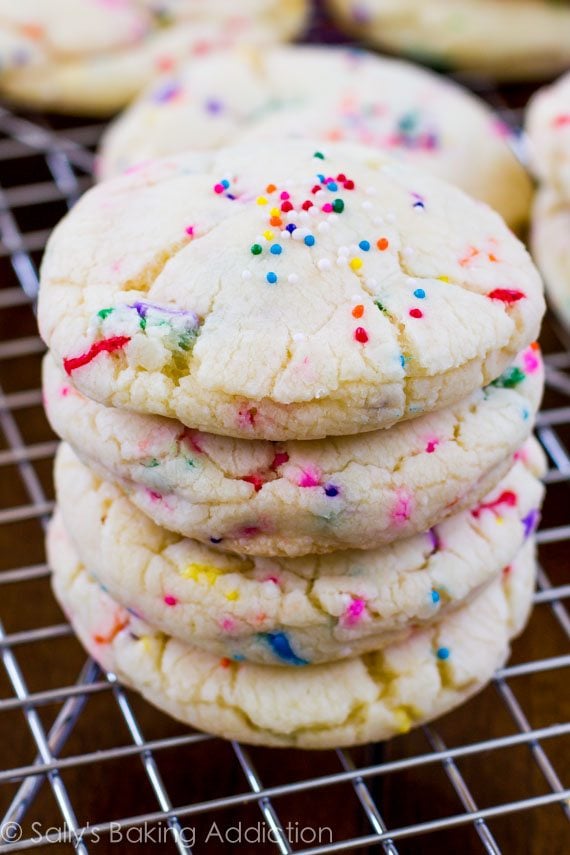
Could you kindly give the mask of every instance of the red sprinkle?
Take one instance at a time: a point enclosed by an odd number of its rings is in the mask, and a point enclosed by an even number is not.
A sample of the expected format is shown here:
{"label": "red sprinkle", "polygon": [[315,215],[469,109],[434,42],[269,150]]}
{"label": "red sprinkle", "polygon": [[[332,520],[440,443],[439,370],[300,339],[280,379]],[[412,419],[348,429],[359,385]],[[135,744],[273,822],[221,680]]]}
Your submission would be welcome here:
{"label": "red sprinkle", "polygon": [[348,180],[344,182],[344,188],[348,190],[354,190],[355,188],[355,184],[353,180]]}
{"label": "red sprinkle", "polygon": [[293,210],[293,206],[291,202],[290,201],[286,201],[282,203],[281,207],[281,211],[282,211],[286,213],[292,210]]}
{"label": "red sprinkle", "polygon": [[365,329],[361,327],[357,327],[354,333],[354,339],[360,343],[365,344],[370,339]]}
{"label": "red sprinkle", "polygon": [[270,467],[274,471],[289,461],[289,454],[286,452],[277,452],[275,455]]}
{"label": "red sprinkle", "polygon": [[476,509],[472,510],[472,514],[475,518],[479,518],[483,510],[493,510],[504,504],[509,507],[514,507],[517,503],[517,494],[511,491],[504,491],[497,499],[491,502],[482,504]]}
{"label": "red sprinkle", "polygon": [[231,661],[228,657],[224,657],[220,659],[220,663],[221,667],[226,668],[230,667]]}
{"label": "red sprinkle", "polygon": [[253,474],[253,475],[244,476],[240,480],[251,484],[255,487],[255,492],[259,492],[262,488],[265,483],[261,476]]}
{"label": "red sprinkle", "polygon": [[313,208],[314,204],[311,200],[306,200],[302,205],[302,209],[306,211],[308,211],[312,206]]}
{"label": "red sprinkle", "polygon": [[175,597],[171,595],[166,595],[164,598],[164,603],[168,606],[174,606],[178,604],[178,599]]}
{"label": "red sprinkle", "polygon": [[88,364],[102,352],[112,353],[123,348],[130,342],[131,338],[127,336],[117,336],[96,342],[91,346],[87,352],[76,357],[71,357],[63,360],[63,365],[65,372],[69,375],[75,370]]}
{"label": "red sprinkle", "polygon": [[524,298],[525,294],[521,291],[509,289],[503,289],[499,288],[494,290],[487,295],[491,299],[499,300],[508,304],[514,303]]}
{"label": "red sprinkle", "polygon": [[322,190],[322,187],[319,185],[317,184],[313,186],[311,191],[314,195]]}
{"label": "red sprinkle", "polygon": [[409,315],[413,318],[419,319],[423,317],[423,314],[421,310],[416,308],[414,308],[410,310]]}

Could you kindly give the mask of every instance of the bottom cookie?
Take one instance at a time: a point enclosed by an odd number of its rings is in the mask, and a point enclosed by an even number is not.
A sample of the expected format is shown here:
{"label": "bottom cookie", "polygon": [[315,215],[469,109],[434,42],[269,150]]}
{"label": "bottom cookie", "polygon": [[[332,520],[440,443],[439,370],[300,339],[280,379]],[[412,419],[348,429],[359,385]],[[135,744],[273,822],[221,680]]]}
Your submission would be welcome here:
{"label": "bottom cookie", "polygon": [[211,655],[157,631],[116,604],[88,574],[80,562],[62,526],[51,527],[49,548],[52,565],[54,592],[85,648],[102,667],[115,673],[122,682],[140,692],[152,704],[190,726],[224,737],[260,745],[321,749],[359,744],[391,738],[451,710],[483,687],[509,656],[509,640],[521,631],[529,614],[535,577],[534,543],[530,539],[503,576],[467,605],[438,623],[415,633],[405,641],[363,656],[325,665],[285,668],[234,662]]}

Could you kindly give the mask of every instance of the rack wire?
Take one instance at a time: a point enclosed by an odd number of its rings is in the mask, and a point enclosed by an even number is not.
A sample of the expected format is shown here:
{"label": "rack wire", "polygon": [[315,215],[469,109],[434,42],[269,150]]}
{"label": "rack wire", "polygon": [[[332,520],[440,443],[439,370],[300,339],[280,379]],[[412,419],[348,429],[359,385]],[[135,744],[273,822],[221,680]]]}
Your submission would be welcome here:
{"label": "rack wire", "polygon": [[[491,687],[464,707],[432,725],[388,743],[357,750],[315,753],[253,749],[192,732],[155,711],[85,657],[49,593],[49,571],[43,560],[43,532],[53,506],[51,463],[56,444],[43,415],[39,379],[43,345],[37,334],[33,309],[38,287],[38,264],[50,229],[89,185],[100,125],[22,116],[0,108],[0,658],[0,853],[26,850],[73,851],[136,851],[300,853],[311,855],[338,852],[432,853],[462,848],[463,853],[564,852],[570,847],[569,720],[558,720],[569,711],[570,630],[568,568],[570,460],[570,354],[558,332],[546,329],[547,393],[537,432],[550,460],[548,498],[539,536],[541,567],[531,626],[516,645],[512,662],[498,672]],[[512,123],[518,118],[495,89],[482,86],[483,94]]]}

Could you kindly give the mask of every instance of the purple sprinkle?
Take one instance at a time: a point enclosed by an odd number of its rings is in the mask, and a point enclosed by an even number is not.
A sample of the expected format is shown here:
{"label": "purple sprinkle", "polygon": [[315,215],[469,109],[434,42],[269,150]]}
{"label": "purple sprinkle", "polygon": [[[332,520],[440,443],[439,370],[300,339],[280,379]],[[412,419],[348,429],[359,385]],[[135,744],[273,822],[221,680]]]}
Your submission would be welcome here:
{"label": "purple sprinkle", "polygon": [[522,523],[524,528],[525,538],[527,538],[534,532],[538,525],[539,519],[540,517],[538,509],[534,509],[529,512],[526,517],[523,518]]}
{"label": "purple sprinkle", "polygon": [[210,542],[214,544],[218,544],[222,542],[223,538],[210,537]]}
{"label": "purple sprinkle", "polygon": [[434,551],[439,551],[441,546],[441,542],[439,536],[435,527],[427,531],[427,535],[430,539],[431,544]]}
{"label": "purple sprinkle", "polygon": [[326,496],[329,497],[334,497],[338,496],[339,492],[339,488],[334,485],[330,484],[326,484],[324,488]]}
{"label": "purple sprinkle", "polygon": [[157,103],[166,103],[174,99],[180,92],[180,85],[174,81],[168,81],[158,88],[153,95],[153,101]]}
{"label": "purple sprinkle", "polygon": [[220,114],[224,109],[224,104],[219,100],[214,98],[210,98],[205,103],[205,109],[210,113],[214,115]]}
{"label": "purple sprinkle", "polygon": [[145,302],[138,301],[128,306],[128,308],[135,309],[141,318],[146,318],[149,310],[154,310],[159,313],[173,316],[186,317],[190,317],[195,325],[199,324],[198,316],[192,311],[176,309]]}

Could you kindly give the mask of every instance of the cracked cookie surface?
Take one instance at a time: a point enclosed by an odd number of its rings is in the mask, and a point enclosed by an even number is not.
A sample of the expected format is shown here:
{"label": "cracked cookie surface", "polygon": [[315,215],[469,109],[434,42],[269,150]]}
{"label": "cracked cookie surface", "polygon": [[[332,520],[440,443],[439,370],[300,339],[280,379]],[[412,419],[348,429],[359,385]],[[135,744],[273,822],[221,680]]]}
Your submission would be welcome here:
{"label": "cracked cookie surface", "polygon": [[369,549],[431,528],[446,517],[478,502],[507,473],[512,455],[529,436],[543,388],[543,369],[539,347],[535,344],[526,349],[494,383],[456,405],[382,431],[350,437],[300,442],[275,443],[232,439],[185,429],[179,422],[104,407],[77,392],[49,355],[45,357],[43,391],[46,410],[53,429],[74,448],[79,457],[102,477],[119,485],[142,512],[167,529],[229,551],[261,555],[298,555],[329,552],[341,548]]}
{"label": "cracked cookie surface", "polygon": [[536,476],[542,472],[543,457],[534,439],[518,455],[507,476],[477,505],[453,516],[430,531],[374,550],[336,552],[322,557],[311,555],[301,558],[252,558],[222,553],[164,530],[143,516],[120,491],[93,475],[65,445],[59,450],[56,467],[56,486],[60,514],[83,563],[110,595],[147,621],[185,642],[231,660],[283,665],[327,662],[375,650],[408,635],[415,627],[437,621],[478,594],[507,567],[537,526],[543,489]]}
{"label": "cracked cookie surface", "polygon": [[570,10],[567,4],[542,0],[432,0],[428,3],[423,0],[327,0],[329,9],[341,27],[370,43],[446,70],[454,68],[471,73],[488,74],[500,80],[524,80],[551,76],[567,68],[570,62]]}
{"label": "cracked cookie surface", "polygon": [[84,570],[62,526],[52,526],[48,537],[54,592],[85,648],[102,666],[116,674],[121,681],[139,691],[148,701],[186,724],[228,738],[261,745],[320,749],[360,744],[389,738],[445,713],[481,690],[509,655],[509,640],[523,629],[531,605],[535,576],[535,563],[532,539],[527,542],[507,572],[466,606],[447,616],[439,623],[415,632],[410,638],[373,653],[331,664],[283,668],[234,662],[211,655],[154,630],[114,602]]}
{"label": "cracked cookie surface", "polygon": [[89,397],[111,406],[172,417],[193,428],[231,436],[274,440],[309,439],[369,431],[451,405],[498,376],[536,336],[544,308],[541,281],[525,250],[495,213],[453,187],[363,147],[330,143],[325,153],[307,141],[286,141],[270,146],[247,146],[160,160],[89,191],[53,233],[44,259],[39,309],[41,334],[74,386]]}
{"label": "cracked cookie surface", "polygon": [[511,150],[509,131],[484,103],[456,84],[414,65],[360,51],[320,47],[290,46],[261,49],[250,48],[217,53],[195,60],[156,81],[105,133],[100,149],[98,174],[106,179],[146,160],[189,150],[215,149],[244,140],[250,142],[279,140],[288,137],[361,143],[379,149],[453,183],[497,210],[513,228],[525,222],[531,202],[531,181]]}
{"label": "cracked cookie surface", "polygon": [[160,0],[123,0],[116,2],[100,0],[0,0],[0,93],[17,104],[68,113],[109,115],[125,106],[158,74],[174,67],[176,63],[212,50],[245,41],[264,43],[296,36],[305,25],[306,7],[304,0],[240,0],[238,12],[223,0]]}

